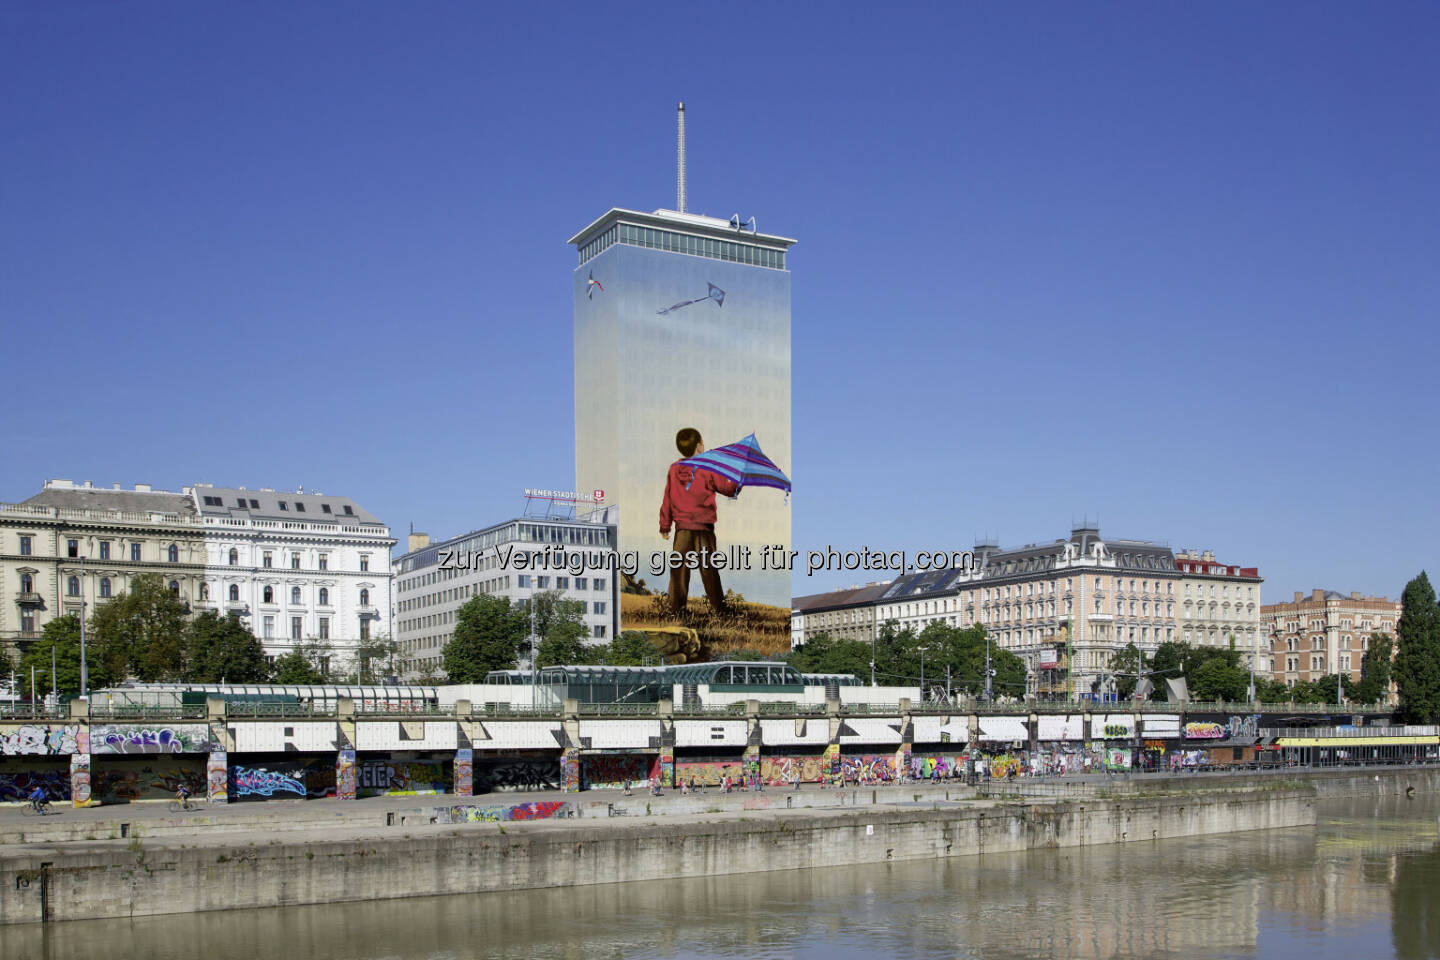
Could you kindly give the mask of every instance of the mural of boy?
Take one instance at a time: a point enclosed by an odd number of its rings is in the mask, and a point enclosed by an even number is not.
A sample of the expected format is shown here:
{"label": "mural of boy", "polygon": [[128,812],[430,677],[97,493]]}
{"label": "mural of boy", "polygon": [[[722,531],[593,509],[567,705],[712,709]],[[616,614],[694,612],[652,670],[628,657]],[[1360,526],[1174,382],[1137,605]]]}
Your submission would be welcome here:
{"label": "mural of boy", "polygon": [[[659,531],[662,538],[669,538],[671,527],[675,528],[673,551],[683,558],[690,554],[698,554],[697,564],[712,613],[724,613],[725,597],[718,569],[710,564],[709,555],[717,550],[715,527],[717,516],[715,494],[719,493],[732,498],[739,492],[735,483],[708,470],[697,470],[681,461],[704,451],[703,441],[698,429],[687,427],[676,433],[676,445],[682,460],[669,465],[659,517]],[[675,616],[682,616],[687,608],[691,567],[684,562],[671,564],[668,594],[670,607]]]}

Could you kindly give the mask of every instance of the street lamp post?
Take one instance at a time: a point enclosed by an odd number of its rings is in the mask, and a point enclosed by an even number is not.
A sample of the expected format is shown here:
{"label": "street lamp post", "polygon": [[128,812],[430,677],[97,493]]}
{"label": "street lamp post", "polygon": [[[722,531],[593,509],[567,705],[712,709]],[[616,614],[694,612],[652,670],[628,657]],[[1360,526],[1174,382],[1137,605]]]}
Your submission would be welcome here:
{"label": "street lamp post", "polygon": [[86,609],[84,585],[85,581],[85,573],[84,569],[85,557],[80,555],[80,577],[79,581],[80,593],[80,697],[84,698],[88,696],[88,668],[86,650]]}

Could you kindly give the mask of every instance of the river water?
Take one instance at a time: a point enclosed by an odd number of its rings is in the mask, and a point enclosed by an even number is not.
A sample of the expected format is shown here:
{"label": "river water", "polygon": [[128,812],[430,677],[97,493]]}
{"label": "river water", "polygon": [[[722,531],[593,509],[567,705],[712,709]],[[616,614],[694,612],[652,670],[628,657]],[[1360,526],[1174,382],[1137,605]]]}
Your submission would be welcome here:
{"label": "river water", "polygon": [[650,882],[507,894],[489,894],[0,928],[0,954],[5,958],[104,958],[108,960],[240,960],[310,958],[344,960],[466,960],[470,958],[934,958],[1077,957],[1196,958],[1247,957],[1362,960],[1440,957],[1440,846],[1436,846],[1440,796],[1324,803],[1318,827],[1210,838],[831,870],[802,870],[673,882]]}

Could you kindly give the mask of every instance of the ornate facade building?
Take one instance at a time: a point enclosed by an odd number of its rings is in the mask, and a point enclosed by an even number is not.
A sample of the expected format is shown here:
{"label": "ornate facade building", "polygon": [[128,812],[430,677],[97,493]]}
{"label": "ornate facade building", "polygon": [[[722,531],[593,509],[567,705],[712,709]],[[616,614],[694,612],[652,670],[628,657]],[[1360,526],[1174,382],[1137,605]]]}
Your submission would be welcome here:
{"label": "ornate facade building", "polygon": [[53,618],[87,610],[125,592],[139,574],[158,574],[192,613],[207,609],[238,616],[261,641],[270,660],[287,652],[303,639],[328,641],[338,661],[348,661],[359,643],[389,636],[383,619],[390,611],[390,547],[394,544],[387,527],[348,498],[196,484],[177,493],[156,490],[139,483],[132,491],[50,479],[40,493],[18,504],[0,504],[0,643],[21,651]]}
{"label": "ornate facade building", "polygon": [[1357,592],[1343,593],[1315,588],[1309,596],[1295,591],[1292,601],[1264,605],[1261,610],[1262,626],[1270,645],[1274,678],[1293,686],[1297,682],[1307,682],[1344,671],[1354,680],[1360,680],[1362,661],[1373,633],[1394,635],[1402,604],[1382,597],[1367,597]]}

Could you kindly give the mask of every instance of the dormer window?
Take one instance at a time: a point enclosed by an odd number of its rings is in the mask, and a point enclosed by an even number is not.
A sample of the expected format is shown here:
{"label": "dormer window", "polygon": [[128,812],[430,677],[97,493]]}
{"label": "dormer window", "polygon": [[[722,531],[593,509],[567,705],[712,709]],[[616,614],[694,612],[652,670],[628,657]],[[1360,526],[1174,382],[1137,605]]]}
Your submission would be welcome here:
{"label": "dormer window", "polygon": [[288,511],[288,505],[286,501],[278,501],[278,506],[281,511]]}
{"label": "dormer window", "polygon": [[321,507],[323,513],[328,514],[332,513],[331,506],[328,504],[322,504]]}

